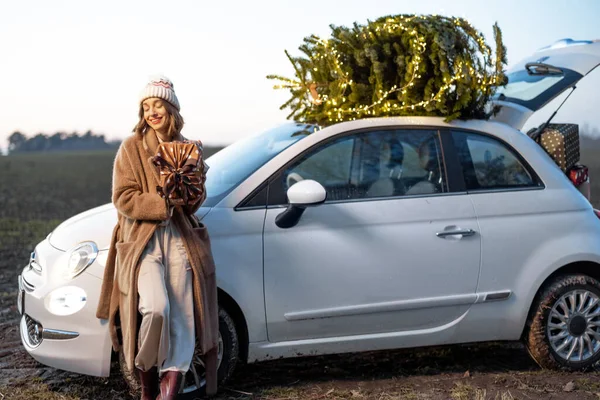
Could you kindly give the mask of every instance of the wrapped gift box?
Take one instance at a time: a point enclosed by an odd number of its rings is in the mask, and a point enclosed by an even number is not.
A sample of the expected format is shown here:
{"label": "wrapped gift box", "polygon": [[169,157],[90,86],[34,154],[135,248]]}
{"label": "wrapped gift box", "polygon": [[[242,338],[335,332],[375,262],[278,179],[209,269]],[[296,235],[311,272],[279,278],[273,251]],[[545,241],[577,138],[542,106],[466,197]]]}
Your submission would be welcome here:
{"label": "wrapped gift box", "polygon": [[537,141],[553,159],[557,164],[565,173],[574,166],[575,166],[580,159],[580,150],[578,125],[574,124],[549,124],[539,136]]}
{"label": "wrapped gift box", "polygon": [[156,154],[152,159],[152,162],[159,167],[160,175],[160,184],[157,188],[157,192],[164,198],[168,198],[172,204],[181,205],[187,205],[194,204],[204,198],[206,171],[209,169],[203,159],[203,147],[200,141],[185,140],[160,143],[157,149]]}

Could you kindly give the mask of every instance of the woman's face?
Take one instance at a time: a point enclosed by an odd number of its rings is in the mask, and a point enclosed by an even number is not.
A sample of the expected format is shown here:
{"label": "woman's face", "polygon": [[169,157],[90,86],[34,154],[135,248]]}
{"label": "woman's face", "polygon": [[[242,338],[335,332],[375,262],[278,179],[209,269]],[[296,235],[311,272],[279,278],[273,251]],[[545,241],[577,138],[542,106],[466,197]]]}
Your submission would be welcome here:
{"label": "woman's face", "polygon": [[147,123],[151,127],[156,131],[164,133],[167,127],[169,115],[167,110],[164,105],[164,100],[157,98],[149,98],[143,101],[142,105],[144,113],[144,118]]}

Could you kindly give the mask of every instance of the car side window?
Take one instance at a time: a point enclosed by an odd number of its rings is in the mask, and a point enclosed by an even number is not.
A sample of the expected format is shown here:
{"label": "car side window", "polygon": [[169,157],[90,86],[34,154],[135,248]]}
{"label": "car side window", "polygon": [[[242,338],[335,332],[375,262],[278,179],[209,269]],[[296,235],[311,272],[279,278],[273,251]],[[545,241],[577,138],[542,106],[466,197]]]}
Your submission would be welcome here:
{"label": "car side window", "polygon": [[349,199],[353,197],[350,182],[350,173],[354,148],[355,138],[353,137],[344,137],[328,144],[304,156],[301,160],[285,170],[282,177],[283,181],[283,189],[286,191],[294,184],[302,180],[309,179],[317,181],[326,189],[328,201]]}
{"label": "car side window", "polygon": [[361,137],[360,154],[357,164],[358,186],[358,193],[362,193],[362,198],[394,197],[399,196],[425,195],[448,192],[448,188],[438,132],[430,130],[391,130],[367,133]]}
{"label": "car side window", "polygon": [[433,194],[447,192],[448,188],[438,131],[431,130],[390,130],[359,133],[338,139],[309,152],[284,170],[271,186],[268,203],[272,205],[287,203],[285,194],[290,187],[303,179],[312,179],[324,186],[327,194],[327,202],[348,200]]}
{"label": "car side window", "polygon": [[538,182],[524,163],[513,150],[499,140],[481,134],[462,132],[453,132],[452,136],[462,168],[467,190],[481,190],[517,188],[538,186]]}

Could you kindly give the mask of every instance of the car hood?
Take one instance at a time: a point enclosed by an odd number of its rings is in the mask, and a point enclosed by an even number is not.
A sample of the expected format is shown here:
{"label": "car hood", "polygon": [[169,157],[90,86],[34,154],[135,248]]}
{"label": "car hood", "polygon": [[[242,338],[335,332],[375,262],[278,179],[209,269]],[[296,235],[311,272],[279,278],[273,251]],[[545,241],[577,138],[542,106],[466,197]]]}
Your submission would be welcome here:
{"label": "car hood", "polygon": [[[49,237],[49,241],[52,246],[63,251],[67,251],[78,243],[84,241],[91,241],[95,242],[99,250],[107,250],[109,247],[113,229],[117,222],[117,210],[111,202],[91,209],[76,215],[64,221],[53,231]],[[210,211],[210,207],[202,207],[196,212],[196,216],[201,219]]]}

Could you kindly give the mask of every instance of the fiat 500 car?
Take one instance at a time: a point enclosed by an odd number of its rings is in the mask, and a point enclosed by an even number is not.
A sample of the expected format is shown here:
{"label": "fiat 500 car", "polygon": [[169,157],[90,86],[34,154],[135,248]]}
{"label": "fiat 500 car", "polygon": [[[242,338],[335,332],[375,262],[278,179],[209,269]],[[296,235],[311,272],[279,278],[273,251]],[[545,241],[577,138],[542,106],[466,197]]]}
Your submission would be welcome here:
{"label": "fiat 500 car", "polygon": [[[536,361],[545,368],[583,369],[600,359],[600,219],[589,201],[588,180],[565,173],[540,145],[520,130],[527,117],[580,80],[600,62],[600,42],[544,49],[509,72],[509,83],[494,101],[503,108],[494,120],[444,122],[442,118],[426,117],[373,118],[337,124],[322,129],[308,124],[290,123],[234,143],[206,160],[210,167],[206,181],[208,197],[196,214],[210,232],[217,270],[220,316],[219,377],[223,383],[239,361],[252,363],[275,358],[489,341],[523,341]],[[95,312],[112,230],[117,220],[117,210],[110,203],[69,218],[37,245],[19,279],[20,331],[23,345],[32,357],[47,365],[83,374],[108,376],[113,356],[106,320],[96,319]],[[185,379],[184,395],[203,389],[203,366],[197,357]]]}

